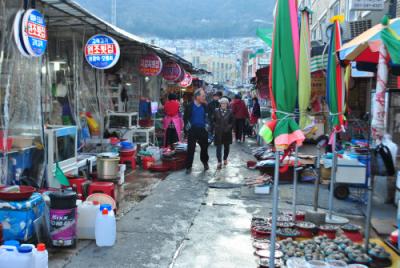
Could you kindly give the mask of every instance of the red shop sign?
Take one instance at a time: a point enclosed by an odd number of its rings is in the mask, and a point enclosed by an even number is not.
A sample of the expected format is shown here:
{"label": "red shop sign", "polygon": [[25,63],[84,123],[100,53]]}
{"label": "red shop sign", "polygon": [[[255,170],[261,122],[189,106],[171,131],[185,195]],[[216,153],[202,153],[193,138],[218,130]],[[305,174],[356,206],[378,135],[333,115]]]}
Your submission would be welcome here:
{"label": "red shop sign", "polygon": [[172,61],[168,61],[170,62],[165,63],[162,69],[162,75],[165,80],[170,81],[176,81],[181,75],[181,71],[182,73],[181,67],[176,63]]}
{"label": "red shop sign", "polygon": [[192,83],[192,79],[193,81],[192,75],[189,73],[185,72],[185,76],[182,82],[180,82],[180,86],[183,87],[189,87]]}
{"label": "red shop sign", "polygon": [[139,70],[140,73],[145,76],[156,76],[160,74],[162,70],[162,61],[160,57],[155,54],[147,54],[140,59]]}

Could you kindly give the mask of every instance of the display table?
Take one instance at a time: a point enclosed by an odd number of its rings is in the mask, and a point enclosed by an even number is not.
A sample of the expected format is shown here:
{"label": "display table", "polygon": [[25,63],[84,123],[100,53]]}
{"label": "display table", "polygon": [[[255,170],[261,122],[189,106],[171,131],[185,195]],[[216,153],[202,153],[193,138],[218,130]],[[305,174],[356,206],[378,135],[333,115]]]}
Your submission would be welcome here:
{"label": "display table", "polygon": [[[155,132],[155,126],[148,128],[134,128],[132,131],[132,136],[135,143],[139,144],[143,147],[145,147],[152,143],[154,144],[156,139]],[[152,134],[152,140],[151,142],[150,137]]]}

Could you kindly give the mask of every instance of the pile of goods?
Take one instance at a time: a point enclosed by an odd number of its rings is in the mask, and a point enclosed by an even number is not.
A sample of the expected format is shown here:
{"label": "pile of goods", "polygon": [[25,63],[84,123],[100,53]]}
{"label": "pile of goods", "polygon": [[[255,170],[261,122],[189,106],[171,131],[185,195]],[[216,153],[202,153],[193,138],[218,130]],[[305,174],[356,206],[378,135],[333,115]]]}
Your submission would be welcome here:
{"label": "pile of goods", "polygon": [[[346,264],[355,264],[368,266],[372,264],[376,267],[387,267],[391,265],[390,254],[382,247],[374,243],[370,243],[368,253],[363,246],[357,243],[352,236],[348,237],[347,233],[360,233],[362,227],[352,224],[348,224],[341,226],[326,224],[318,226],[313,223],[300,220],[302,213],[296,216],[296,221],[293,221],[292,214],[283,212],[277,217],[277,236],[279,241],[275,247],[275,267],[349,267]],[[253,244],[259,267],[268,267],[270,252],[270,243],[269,239],[272,227],[272,217],[253,217],[251,224],[251,233],[254,239]],[[296,241],[296,238],[309,238],[306,240]],[[304,262],[304,266],[296,262]],[[318,263],[327,265],[317,266]],[[298,264],[290,265],[294,262]]]}

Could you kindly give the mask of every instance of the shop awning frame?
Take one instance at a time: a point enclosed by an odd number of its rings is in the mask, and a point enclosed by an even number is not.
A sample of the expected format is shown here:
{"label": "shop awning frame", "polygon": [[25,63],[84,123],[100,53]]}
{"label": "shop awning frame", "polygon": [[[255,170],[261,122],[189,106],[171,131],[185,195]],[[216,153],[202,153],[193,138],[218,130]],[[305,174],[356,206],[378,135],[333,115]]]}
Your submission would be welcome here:
{"label": "shop awning frame", "polygon": [[159,55],[159,56],[165,60],[172,60],[180,64],[184,69],[193,74],[210,74],[208,71],[196,68],[188,61],[175,54],[172,53],[164,49],[148,43],[142,38],[126,31],[98,17],[90,12],[74,1],[70,0],[38,0],[45,6],[45,13],[49,20],[50,27],[58,27],[62,28],[67,27],[72,28],[89,26],[102,33],[106,33],[115,37],[120,44],[129,46],[131,45],[140,46]]}

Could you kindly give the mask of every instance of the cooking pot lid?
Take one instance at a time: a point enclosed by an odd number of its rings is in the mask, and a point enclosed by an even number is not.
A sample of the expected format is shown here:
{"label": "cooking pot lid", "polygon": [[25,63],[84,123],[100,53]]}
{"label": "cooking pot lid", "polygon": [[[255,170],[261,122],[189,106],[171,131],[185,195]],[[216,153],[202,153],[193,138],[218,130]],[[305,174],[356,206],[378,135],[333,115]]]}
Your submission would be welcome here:
{"label": "cooking pot lid", "polygon": [[97,158],[118,158],[118,154],[116,153],[108,152],[104,152],[106,153],[101,153],[97,155]]}
{"label": "cooking pot lid", "polygon": [[64,191],[50,192],[49,195],[50,199],[53,200],[76,200],[77,196],[76,192],[72,191],[68,191],[62,190]]}

